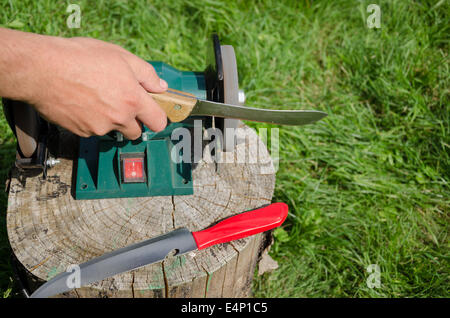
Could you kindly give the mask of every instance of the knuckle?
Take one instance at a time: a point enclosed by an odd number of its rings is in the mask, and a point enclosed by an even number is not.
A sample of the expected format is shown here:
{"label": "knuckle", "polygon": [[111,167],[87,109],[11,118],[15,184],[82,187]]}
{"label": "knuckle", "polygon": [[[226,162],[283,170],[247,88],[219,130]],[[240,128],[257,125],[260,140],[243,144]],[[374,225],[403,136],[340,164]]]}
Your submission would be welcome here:
{"label": "knuckle", "polygon": [[167,119],[164,115],[164,117],[162,117],[159,121],[154,124],[154,128],[156,132],[158,132],[164,130],[167,124]]}
{"label": "knuckle", "polygon": [[126,138],[130,140],[134,140],[138,139],[141,135],[141,130],[136,128],[137,129],[126,129],[123,133]]}
{"label": "knuckle", "polygon": [[108,41],[108,43],[111,47],[111,48],[115,50],[120,54],[125,54],[129,52],[126,49],[119,45],[114,43],[109,43]]}
{"label": "knuckle", "polygon": [[139,104],[138,94],[129,93],[125,95],[124,96],[124,104],[132,110],[136,110],[138,108]]}
{"label": "knuckle", "polygon": [[84,138],[88,138],[88,137],[92,136],[92,134],[85,132],[78,132],[77,135]]}
{"label": "knuckle", "polygon": [[92,128],[92,131],[95,135],[100,136],[106,135],[110,130],[108,127],[104,126],[97,126],[96,128],[95,126],[93,130]]}
{"label": "knuckle", "polygon": [[147,66],[146,70],[147,70],[148,73],[156,77],[158,77],[158,76],[154,67],[149,63],[145,62],[145,63]]}
{"label": "knuckle", "polygon": [[120,112],[115,112],[112,114],[110,114],[109,118],[112,124],[121,126],[125,124],[127,121],[128,117],[126,113]]}
{"label": "knuckle", "polygon": [[123,49],[121,46],[114,43],[110,43],[108,42],[112,49],[113,47],[114,49],[122,51]]}
{"label": "knuckle", "polygon": [[86,41],[88,40],[84,37],[80,36],[75,36],[70,39],[73,41]]}
{"label": "knuckle", "polygon": [[133,140],[135,140],[139,138],[141,134],[137,132],[135,133],[130,134],[130,137],[129,135],[128,139]]}

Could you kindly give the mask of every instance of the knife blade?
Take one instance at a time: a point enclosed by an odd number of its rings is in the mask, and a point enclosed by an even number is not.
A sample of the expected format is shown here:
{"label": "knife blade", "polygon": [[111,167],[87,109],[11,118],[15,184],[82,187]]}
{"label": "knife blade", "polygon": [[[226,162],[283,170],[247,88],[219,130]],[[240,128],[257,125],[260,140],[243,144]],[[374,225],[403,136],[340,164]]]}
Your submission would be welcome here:
{"label": "knife blade", "polygon": [[168,89],[165,93],[158,94],[154,93],[149,93],[165,112],[170,121],[177,122],[184,120],[189,116],[212,116],[262,122],[285,125],[302,125],[312,123],[325,117],[327,114],[321,111],[311,110],[284,110],[264,109],[219,103],[201,99],[197,99],[194,95],[184,92],[172,89]]}
{"label": "knife blade", "polygon": [[[197,249],[201,250],[214,245],[239,239],[272,229],[281,225],[287,217],[289,207],[284,203],[279,202],[257,209],[232,216],[202,231],[192,232],[185,228],[181,228],[160,236],[153,238],[110,252],[79,265],[80,287],[121,273],[136,269],[149,264],[164,260],[167,255],[175,250],[175,255],[181,255]],[[74,275],[70,271],[61,273],[39,287],[30,297],[35,298],[44,298],[53,296],[73,289],[67,281]]]}

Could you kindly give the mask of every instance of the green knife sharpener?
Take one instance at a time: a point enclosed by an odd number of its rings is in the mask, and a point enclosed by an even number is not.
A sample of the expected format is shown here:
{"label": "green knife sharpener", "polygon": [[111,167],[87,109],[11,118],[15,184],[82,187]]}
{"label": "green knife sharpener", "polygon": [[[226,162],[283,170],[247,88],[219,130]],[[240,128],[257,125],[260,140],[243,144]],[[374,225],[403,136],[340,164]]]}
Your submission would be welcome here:
{"label": "green knife sharpener", "polygon": [[[179,123],[170,123],[163,132],[155,133],[144,127],[140,138],[134,141],[126,140],[120,133],[112,132],[106,135],[79,139],[78,155],[75,161],[72,176],[71,194],[76,199],[97,199],[127,197],[185,195],[193,194],[192,166],[190,162],[183,162],[183,153],[177,153],[181,148],[176,147],[172,157],[172,151],[179,140],[171,140],[172,132],[178,128],[186,128],[193,132],[194,120],[201,119],[203,128],[213,127],[224,131],[228,128],[236,127],[237,120],[206,116],[192,116]],[[162,62],[150,62],[160,77],[166,80],[171,88],[193,94],[198,98],[221,103],[238,103],[243,95],[238,89],[237,67],[234,49],[229,45],[221,45],[217,34],[213,34],[207,57],[207,68],[202,72],[180,71]],[[48,169],[59,162],[53,156],[59,157],[56,148],[49,150],[50,144],[58,144],[60,129],[40,116],[32,106],[18,101],[3,99],[3,110],[9,125],[17,138],[16,165],[19,169],[42,173],[45,180]],[[27,133],[17,133],[16,127]],[[221,150],[214,154],[220,156]],[[227,136],[223,140],[224,145]]]}
{"label": "green knife sharpener", "polygon": [[[119,133],[80,139],[78,159],[76,164],[75,179],[75,191],[71,190],[76,199],[96,199],[130,197],[186,195],[193,194],[192,166],[191,162],[184,162],[182,153],[173,151],[176,158],[172,158],[172,151],[178,140],[171,140],[171,133],[178,128],[188,128],[192,132],[195,119],[201,119],[204,128],[215,126],[221,129],[229,126],[227,120],[205,116],[192,116],[179,123],[170,123],[163,132],[155,133],[144,126],[142,136],[134,141],[127,140]],[[180,71],[162,62],[150,61],[159,76],[167,82],[170,88],[193,94],[198,98],[224,103],[230,100],[230,96],[237,96],[237,72],[234,51],[231,46],[221,46],[217,35],[213,34],[207,57],[207,66],[204,72]]]}
{"label": "green knife sharpener", "polygon": [[[175,160],[170,156],[177,140],[171,140],[171,135],[175,128],[183,128],[192,129],[194,117],[191,117],[180,123],[171,123],[161,132],[157,133],[150,131],[145,125],[141,137],[134,141],[124,139],[119,133],[98,137],[80,138],[79,151],[76,174],[76,184],[75,199],[94,199],[128,197],[186,195],[193,194],[192,168],[191,163],[183,162],[181,153],[175,154],[180,157]],[[199,98],[206,99],[207,97],[204,72],[180,71],[162,62],[150,61],[159,76],[168,82],[169,87],[190,93]]]}

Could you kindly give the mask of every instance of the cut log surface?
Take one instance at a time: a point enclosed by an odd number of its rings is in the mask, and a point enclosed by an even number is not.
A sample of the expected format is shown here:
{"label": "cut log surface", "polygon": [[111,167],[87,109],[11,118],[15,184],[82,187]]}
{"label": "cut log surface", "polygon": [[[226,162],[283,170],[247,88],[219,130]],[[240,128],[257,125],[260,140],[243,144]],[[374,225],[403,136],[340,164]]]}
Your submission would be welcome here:
{"label": "cut log surface", "polygon": [[[116,249],[183,227],[196,231],[203,229],[224,218],[271,203],[275,181],[275,174],[270,156],[264,143],[257,137],[256,132],[243,124],[237,135],[242,142],[245,135],[250,136],[247,141],[238,143],[234,152],[222,153],[222,159],[246,157],[245,162],[219,163],[219,169],[207,154],[193,169],[194,195],[178,196],[85,200],[74,200],[71,194],[72,174],[78,139],[68,132],[60,136],[57,148],[61,163],[48,170],[48,179],[42,179],[42,174],[32,175],[13,168],[10,179],[7,218],[7,230],[12,249],[23,270],[32,289],[63,271],[71,264],[79,264]],[[164,261],[139,268],[71,291],[57,296],[64,297],[245,297],[250,295],[251,283],[259,253],[266,234],[259,234],[251,237],[178,256],[167,257]],[[258,158],[254,161],[250,164],[248,158]]]}

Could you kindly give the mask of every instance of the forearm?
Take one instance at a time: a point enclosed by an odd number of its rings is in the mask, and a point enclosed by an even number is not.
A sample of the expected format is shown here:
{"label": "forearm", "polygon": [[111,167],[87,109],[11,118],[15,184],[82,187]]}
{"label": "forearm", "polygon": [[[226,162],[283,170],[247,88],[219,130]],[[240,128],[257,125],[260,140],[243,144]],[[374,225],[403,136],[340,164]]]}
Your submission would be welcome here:
{"label": "forearm", "polygon": [[34,69],[34,73],[42,67],[42,48],[50,37],[37,34],[30,33],[0,28],[0,96],[7,98],[26,101],[30,100],[32,92],[33,74],[30,70]]}

